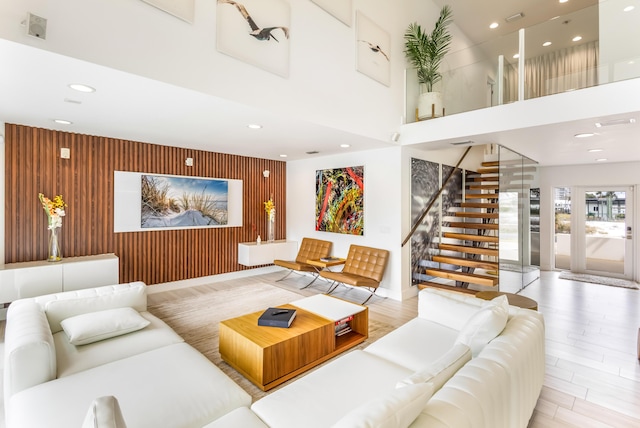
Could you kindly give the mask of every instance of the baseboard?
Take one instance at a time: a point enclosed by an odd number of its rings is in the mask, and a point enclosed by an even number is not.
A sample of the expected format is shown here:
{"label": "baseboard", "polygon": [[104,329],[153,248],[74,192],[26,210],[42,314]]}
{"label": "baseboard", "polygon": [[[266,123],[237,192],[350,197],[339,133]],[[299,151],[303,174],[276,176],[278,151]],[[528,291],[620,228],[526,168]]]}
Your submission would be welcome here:
{"label": "baseboard", "polygon": [[184,280],[155,284],[151,285],[147,287],[147,294],[152,294],[167,291],[208,284],[235,279],[248,277],[263,274],[275,272],[283,270],[281,267],[273,266],[259,268],[239,271]]}

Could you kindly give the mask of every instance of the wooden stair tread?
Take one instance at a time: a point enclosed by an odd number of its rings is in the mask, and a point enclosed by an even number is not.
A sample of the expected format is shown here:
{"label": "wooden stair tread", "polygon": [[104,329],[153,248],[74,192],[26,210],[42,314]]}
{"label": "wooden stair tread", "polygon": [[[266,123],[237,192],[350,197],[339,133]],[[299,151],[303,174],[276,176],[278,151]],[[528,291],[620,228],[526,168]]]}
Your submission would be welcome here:
{"label": "wooden stair tread", "polygon": [[500,204],[496,203],[474,202],[463,202],[459,205],[464,208],[475,208],[494,209],[498,209]]}
{"label": "wooden stair tread", "polygon": [[481,162],[481,166],[484,167],[491,167],[500,166],[500,161],[484,161],[486,162]]}
{"label": "wooden stair tread", "polygon": [[498,279],[497,277],[453,271],[444,269],[428,268],[424,272],[428,275],[464,282],[467,282],[487,286],[494,286],[498,284]]}
{"label": "wooden stair tread", "polygon": [[498,230],[500,226],[496,223],[485,223],[463,222],[449,222],[448,226],[444,226],[446,227],[457,228],[468,229],[491,230]]}
{"label": "wooden stair tread", "polygon": [[445,250],[471,254],[478,254],[490,256],[499,256],[499,250],[495,249],[479,247],[474,247],[461,245],[447,244],[440,244],[439,247],[441,250]]}
{"label": "wooden stair tread", "polygon": [[495,200],[500,198],[498,193],[466,193],[465,195],[465,199],[491,199]]}
{"label": "wooden stair tread", "polygon": [[468,185],[469,190],[470,189],[477,190],[499,190],[500,187],[499,184],[472,184]]}
{"label": "wooden stair tread", "polygon": [[499,270],[499,263],[481,260],[475,260],[456,257],[450,256],[436,255],[431,258],[434,262],[451,264],[453,265],[469,267],[480,268],[490,270]]}
{"label": "wooden stair tread", "polygon": [[482,174],[500,173],[500,167],[498,166],[493,166],[489,167],[484,167],[478,168],[477,173]]}
{"label": "wooden stair tread", "polygon": [[483,242],[487,242],[498,243],[500,239],[496,236],[491,236],[479,235],[467,234],[452,232],[444,232],[443,235],[446,238],[458,239],[472,241]]}
{"label": "wooden stair tread", "polygon": [[484,213],[464,212],[455,212],[455,217],[477,218],[494,219],[500,218],[499,217],[499,213]]}
{"label": "wooden stair tread", "polygon": [[434,288],[442,290],[467,294],[474,295],[477,293],[477,290],[471,290],[467,288],[459,287],[452,286],[429,281],[424,281],[417,285],[420,290],[427,288]]}

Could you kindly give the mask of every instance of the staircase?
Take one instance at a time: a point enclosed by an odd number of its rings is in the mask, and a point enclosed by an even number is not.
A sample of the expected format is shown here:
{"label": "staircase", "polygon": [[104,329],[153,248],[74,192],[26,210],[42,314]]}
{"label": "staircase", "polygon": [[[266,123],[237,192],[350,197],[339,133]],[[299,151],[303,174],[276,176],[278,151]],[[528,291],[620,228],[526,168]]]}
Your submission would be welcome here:
{"label": "staircase", "polygon": [[443,213],[442,233],[438,247],[439,254],[432,256],[432,261],[440,267],[425,267],[425,274],[435,278],[418,284],[419,288],[435,287],[440,288],[455,286],[460,291],[474,293],[484,287],[494,287],[498,285],[499,256],[498,243],[498,207],[500,168],[497,162],[484,162],[477,172],[466,174],[465,191],[458,206],[454,207],[447,213]]}

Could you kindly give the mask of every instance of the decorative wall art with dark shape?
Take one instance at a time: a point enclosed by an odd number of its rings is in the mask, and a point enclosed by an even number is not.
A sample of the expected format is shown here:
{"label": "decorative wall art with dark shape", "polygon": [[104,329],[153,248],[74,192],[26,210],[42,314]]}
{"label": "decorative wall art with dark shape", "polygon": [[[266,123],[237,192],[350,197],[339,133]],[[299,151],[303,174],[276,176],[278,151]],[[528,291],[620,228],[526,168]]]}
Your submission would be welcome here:
{"label": "decorative wall art with dark shape", "polygon": [[358,11],[356,15],[356,70],[389,87],[390,85],[390,34],[384,30],[360,12]]}
{"label": "decorative wall art with dark shape", "polygon": [[321,170],[316,170],[316,230],[330,232],[355,235],[364,235],[364,185],[363,166]]}
{"label": "decorative wall art with dark shape", "polygon": [[352,0],[311,0],[316,4],[334,17],[342,22],[347,26],[351,27],[352,23]]}
{"label": "decorative wall art with dark shape", "polygon": [[290,29],[290,8],[288,3],[281,0],[217,0],[217,49],[221,52],[243,61],[284,77],[288,77],[289,71]]}
{"label": "decorative wall art with dark shape", "polygon": [[[431,279],[424,273],[426,267],[438,267],[437,263],[432,261],[433,254],[437,251],[440,235],[440,199],[438,198],[417,229],[411,239],[411,249],[412,283],[419,283]],[[411,158],[411,225],[415,224],[439,189],[440,183],[440,164],[420,159]]]}
{"label": "decorative wall art with dark shape", "polygon": [[194,17],[194,6],[195,0],[142,0],[142,1],[158,8],[172,15],[189,23],[193,23]]}

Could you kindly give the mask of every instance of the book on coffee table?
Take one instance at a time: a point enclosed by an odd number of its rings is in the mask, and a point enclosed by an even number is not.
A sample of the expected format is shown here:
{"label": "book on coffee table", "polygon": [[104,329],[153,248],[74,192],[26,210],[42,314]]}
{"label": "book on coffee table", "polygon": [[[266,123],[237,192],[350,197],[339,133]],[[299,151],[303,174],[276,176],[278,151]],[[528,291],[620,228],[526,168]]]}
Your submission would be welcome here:
{"label": "book on coffee table", "polygon": [[279,327],[288,328],[293,321],[296,315],[296,310],[284,308],[270,307],[259,317],[258,322],[258,326],[264,326]]}

